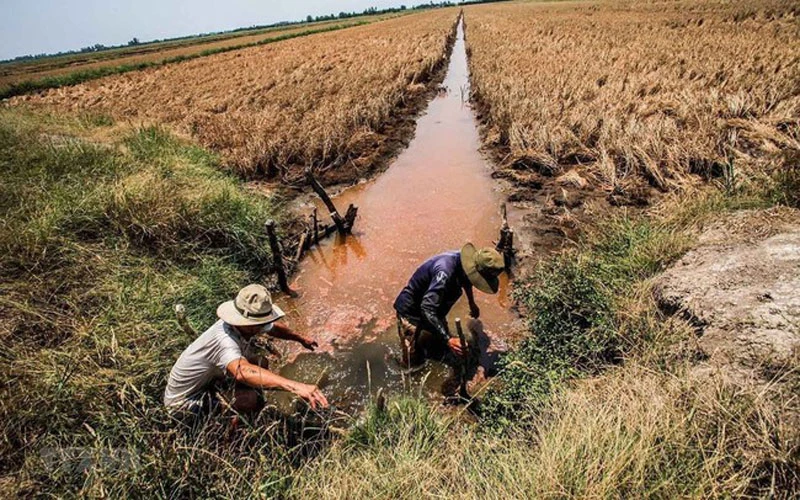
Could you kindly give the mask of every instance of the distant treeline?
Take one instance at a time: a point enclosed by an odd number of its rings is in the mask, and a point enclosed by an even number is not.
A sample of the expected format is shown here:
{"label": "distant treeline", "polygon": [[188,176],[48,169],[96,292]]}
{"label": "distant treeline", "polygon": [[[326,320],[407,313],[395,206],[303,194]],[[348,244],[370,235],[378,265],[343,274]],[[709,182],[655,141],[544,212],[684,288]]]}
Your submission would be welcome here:
{"label": "distant treeline", "polygon": [[369,15],[377,15],[403,12],[409,10],[418,10],[435,8],[450,7],[458,5],[484,3],[489,3],[509,0],[467,0],[458,2],[447,1],[423,3],[409,8],[405,5],[401,5],[396,7],[381,9],[374,7],[367,8],[360,12],[341,12],[337,14],[333,14],[317,16],[307,15],[305,22],[317,22],[324,21]]}
{"label": "distant treeline", "polygon": [[445,1],[424,3],[410,7],[403,5],[396,7],[380,9],[372,7],[360,11],[346,12],[341,12],[334,14],[315,16],[308,15],[304,20],[296,21],[284,21],[263,25],[256,25],[224,31],[203,33],[179,37],[156,39],[146,42],[141,42],[135,37],[126,44],[107,46],[99,43],[79,49],[49,53],[18,56],[14,58],[0,61],[0,63],[29,61],[45,58],[98,52],[139,45],[169,42],[250,31],[283,27],[307,23],[327,21],[363,16],[399,13],[409,10],[419,10],[435,8],[451,7],[457,5],[490,3],[509,0],[465,0],[459,2]]}

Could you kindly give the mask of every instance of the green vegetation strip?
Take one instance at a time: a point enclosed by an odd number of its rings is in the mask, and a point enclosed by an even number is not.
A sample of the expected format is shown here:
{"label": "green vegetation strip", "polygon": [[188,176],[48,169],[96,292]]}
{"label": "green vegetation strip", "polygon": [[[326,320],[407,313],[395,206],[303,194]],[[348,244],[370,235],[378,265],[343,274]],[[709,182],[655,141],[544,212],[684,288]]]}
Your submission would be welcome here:
{"label": "green vegetation strip", "polygon": [[147,61],[138,63],[104,67],[90,70],[82,70],[62,75],[33,80],[28,80],[13,84],[0,89],[0,99],[4,99],[43,90],[75,85],[88,81],[112,75],[120,74],[177,63],[211,55],[269,44],[305,36],[369,24],[371,21],[360,21],[352,24],[339,24],[323,28],[307,30],[268,38],[254,42],[204,50],[193,54],[182,55],[157,61]]}

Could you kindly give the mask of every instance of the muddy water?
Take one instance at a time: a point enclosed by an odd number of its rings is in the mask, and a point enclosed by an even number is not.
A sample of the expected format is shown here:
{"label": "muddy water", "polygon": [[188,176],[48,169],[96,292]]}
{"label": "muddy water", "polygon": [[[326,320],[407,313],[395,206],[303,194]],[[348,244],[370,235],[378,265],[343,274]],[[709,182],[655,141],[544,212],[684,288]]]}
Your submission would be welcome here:
{"label": "muddy water", "polygon": [[[333,238],[307,253],[292,286],[301,294],[297,299],[281,298],[290,326],[313,335],[321,345],[316,354],[305,353],[287,345],[286,362],[280,371],[283,375],[303,381],[312,382],[324,371],[328,372],[323,391],[340,408],[355,409],[381,386],[391,391],[414,390],[435,398],[451,370],[439,363],[429,361],[424,369],[404,381],[398,369],[399,346],[392,303],[417,266],[434,254],[461,247],[468,240],[479,246],[491,246],[499,234],[500,220],[498,207],[503,198],[498,185],[491,179],[489,166],[478,150],[479,139],[475,118],[468,104],[469,80],[462,25],[460,25],[443,86],[447,88],[431,101],[426,113],[418,119],[415,138],[382,176],[347,190],[333,200],[342,214],[350,202],[360,207],[353,235],[344,239]],[[505,340],[519,329],[519,321],[509,309],[508,280],[504,275],[499,294],[491,296],[475,291],[485,334],[483,363],[489,368],[498,351],[505,350]],[[449,316],[451,328],[455,317],[468,318],[466,299],[462,297]],[[319,213],[328,217],[321,203]]]}

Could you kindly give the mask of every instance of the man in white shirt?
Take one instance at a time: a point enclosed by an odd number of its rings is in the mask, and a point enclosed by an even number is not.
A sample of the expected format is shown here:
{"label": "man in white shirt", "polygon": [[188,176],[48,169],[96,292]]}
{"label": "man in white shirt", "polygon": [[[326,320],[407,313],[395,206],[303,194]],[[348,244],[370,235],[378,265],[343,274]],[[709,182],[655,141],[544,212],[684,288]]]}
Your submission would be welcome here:
{"label": "man in white shirt", "polygon": [[170,410],[181,410],[197,414],[209,409],[217,403],[214,388],[215,382],[229,377],[236,382],[233,392],[228,402],[235,410],[245,412],[257,410],[259,405],[259,389],[278,389],[292,392],[305,400],[314,408],[328,406],[328,402],[318,387],[287,379],[249,361],[250,340],[260,334],[265,333],[273,337],[300,342],[305,348],[313,351],[317,346],[316,342],[276,323],[284,314],[278,306],[273,304],[269,293],[264,286],[253,284],[242,289],[234,300],[222,303],[217,310],[218,321],[186,348],[171,370],[164,396],[164,404]]}

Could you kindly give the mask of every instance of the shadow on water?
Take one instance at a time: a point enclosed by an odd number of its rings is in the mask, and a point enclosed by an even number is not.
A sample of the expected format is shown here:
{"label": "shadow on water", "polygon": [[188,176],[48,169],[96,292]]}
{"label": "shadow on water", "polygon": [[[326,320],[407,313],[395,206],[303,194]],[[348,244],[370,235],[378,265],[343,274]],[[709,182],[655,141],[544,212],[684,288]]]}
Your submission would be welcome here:
{"label": "shadow on water", "polygon": [[[428,397],[441,399],[441,389],[452,371],[442,363],[429,361],[422,370],[404,378],[399,368],[399,345],[392,303],[417,266],[432,255],[459,248],[468,240],[479,246],[492,246],[500,227],[499,205],[505,198],[490,174],[490,167],[479,151],[480,143],[475,118],[468,104],[469,88],[468,71],[462,25],[460,23],[443,86],[447,88],[431,101],[425,114],[418,119],[415,137],[384,174],[346,190],[334,200],[339,208],[354,202],[360,209],[352,237],[329,239],[308,252],[291,286],[300,293],[298,298],[280,297],[290,326],[314,337],[321,347],[312,354],[295,345],[282,345],[285,361],[279,373],[304,382],[313,382],[325,371],[328,379],[321,384],[329,400],[341,409],[357,410],[381,387],[387,392],[418,391]],[[507,277],[502,277],[500,293],[488,296],[476,291],[476,300],[481,308],[481,333],[485,329],[481,373],[491,373],[493,362],[520,329],[520,320],[511,312]],[[456,317],[468,318],[467,301],[462,297],[449,316],[450,325]],[[278,404],[292,400],[288,395],[273,395]],[[320,214],[328,213],[320,204]]]}

